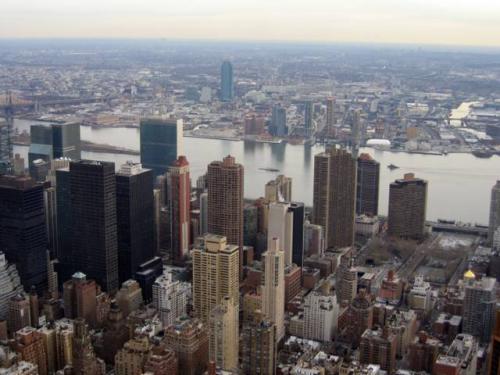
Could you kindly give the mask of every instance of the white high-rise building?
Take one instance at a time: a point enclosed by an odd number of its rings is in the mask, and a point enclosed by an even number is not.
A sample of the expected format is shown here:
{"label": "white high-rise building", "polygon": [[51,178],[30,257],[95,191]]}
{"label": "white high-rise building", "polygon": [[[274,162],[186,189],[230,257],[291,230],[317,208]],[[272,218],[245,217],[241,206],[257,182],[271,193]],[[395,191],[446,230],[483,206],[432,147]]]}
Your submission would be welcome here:
{"label": "white high-rise building", "polygon": [[279,241],[285,254],[285,265],[288,266],[292,264],[293,246],[293,212],[289,211],[290,204],[286,203],[276,202],[269,205],[268,224],[268,249],[272,246],[271,244],[274,238],[280,239]]}
{"label": "white high-rise building", "polygon": [[304,308],[304,327],[303,325],[304,338],[313,340],[326,342],[331,341],[337,331],[339,308],[335,294],[330,294],[330,288],[321,287],[321,288],[312,291],[305,297]]}
{"label": "white high-rise building", "polygon": [[424,277],[421,275],[415,276],[415,281],[412,288],[409,293],[408,298],[409,305],[411,309],[424,311],[426,312],[430,310],[432,306],[432,302],[431,298],[432,296],[432,289],[430,283],[424,281]]}
{"label": "white high-rise building", "polygon": [[164,327],[168,327],[174,323],[176,319],[186,315],[187,313],[187,304],[191,294],[191,286],[189,283],[177,281],[173,281],[171,272],[164,272],[162,276],[158,277],[152,287],[153,300],[153,304],[159,313],[160,319]]}
{"label": "white high-rise building", "polygon": [[263,314],[267,319],[276,325],[276,341],[279,342],[285,335],[284,319],[285,303],[285,280],[284,276],[285,262],[285,253],[280,247],[280,241],[276,238],[272,238],[266,252],[262,254],[261,260],[263,265],[262,300]]}
{"label": "white high-rise building", "polygon": [[6,320],[8,313],[9,300],[17,294],[21,294],[23,290],[17,270],[14,264],[9,264],[7,261],[3,252],[0,252],[0,320]]}

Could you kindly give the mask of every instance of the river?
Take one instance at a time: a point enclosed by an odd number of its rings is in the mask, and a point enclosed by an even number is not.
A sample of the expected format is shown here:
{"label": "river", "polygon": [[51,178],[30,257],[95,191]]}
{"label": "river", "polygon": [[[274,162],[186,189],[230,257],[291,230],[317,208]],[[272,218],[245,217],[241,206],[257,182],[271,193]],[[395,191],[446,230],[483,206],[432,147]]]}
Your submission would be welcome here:
{"label": "river", "polygon": [[[387,213],[389,184],[407,172],[412,172],[428,181],[427,219],[434,220],[439,218],[486,224],[488,220],[491,188],[500,176],[500,156],[494,156],[488,159],[477,158],[470,154],[450,154],[446,156],[413,154],[375,150],[371,148],[364,148],[360,151],[368,153],[381,163],[379,206],[381,215]],[[207,164],[213,160],[220,160],[224,155],[232,154],[245,168],[245,198],[256,198],[263,195],[265,183],[281,173],[293,178],[293,199],[312,206],[314,155],[324,150],[322,146],[307,147],[300,145],[253,143],[184,137],[185,153],[190,163],[193,185],[197,177],[206,172]],[[129,128],[110,128],[96,129],[81,126],[81,135],[83,140],[135,149],[139,148],[139,129]],[[139,156],[105,153],[83,152],[83,158],[110,161],[114,161],[118,166],[128,160],[138,161]],[[29,129],[29,125],[36,122],[25,120],[15,120],[14,126],[20,131]],[[28,147],[16,146],[14,150],[26,158]],[[279,168],[279,173],[263,171],[258,168]],[[391,163],[401,168],[391,171],[386,167]]]}

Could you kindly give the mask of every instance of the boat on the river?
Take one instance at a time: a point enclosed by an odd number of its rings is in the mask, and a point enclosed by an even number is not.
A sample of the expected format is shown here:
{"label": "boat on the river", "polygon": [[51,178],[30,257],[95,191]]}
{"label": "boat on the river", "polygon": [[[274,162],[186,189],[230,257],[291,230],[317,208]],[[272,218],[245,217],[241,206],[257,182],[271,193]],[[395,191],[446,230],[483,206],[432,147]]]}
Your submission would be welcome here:
{"label": "boat on the river", "polygon": [[399,167],[393,164],[390,164],[386,167],[389,168],[391,170],[399,169]]}
{"label": "boat on the river", "polygon": [[271,168],[259,168],[259,170],[270,172],[277,172],[281,171],[279,169]]}
{"label": "boat on the river", "polygon": [[481,150],[476,150],[472,151],[472,154],[477,157],[480,158],[489,158],[493,156],[494,154],[492,151],[484,149],[479,149]]}

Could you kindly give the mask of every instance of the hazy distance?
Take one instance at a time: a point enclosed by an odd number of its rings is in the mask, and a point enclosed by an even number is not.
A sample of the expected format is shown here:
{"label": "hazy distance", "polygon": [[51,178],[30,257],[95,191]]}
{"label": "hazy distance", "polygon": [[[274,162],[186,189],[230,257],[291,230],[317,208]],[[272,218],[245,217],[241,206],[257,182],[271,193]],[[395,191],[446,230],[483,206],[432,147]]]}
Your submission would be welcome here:
{"label": "hazy distance", "polygon": [[187,0],[181,1],[163,0],[2,0],[0,11],[0,38],[88,38],[158,38],[181,39],[242,40],[344,42],[441,44],[483,46],[500,46],[500,2],[495,0],[309,0]]}

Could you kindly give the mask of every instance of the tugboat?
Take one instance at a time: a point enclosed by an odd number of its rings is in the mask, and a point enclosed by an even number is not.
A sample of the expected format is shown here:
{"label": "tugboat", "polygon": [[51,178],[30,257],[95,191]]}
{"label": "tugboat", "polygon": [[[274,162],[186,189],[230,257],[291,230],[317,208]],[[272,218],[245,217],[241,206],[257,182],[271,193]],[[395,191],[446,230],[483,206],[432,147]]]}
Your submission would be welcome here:
{"label": "tugboat", "polygon": [[386,167],[389,168],[391,170],[399,169],[399,167],[393,164],[390,164]]}

